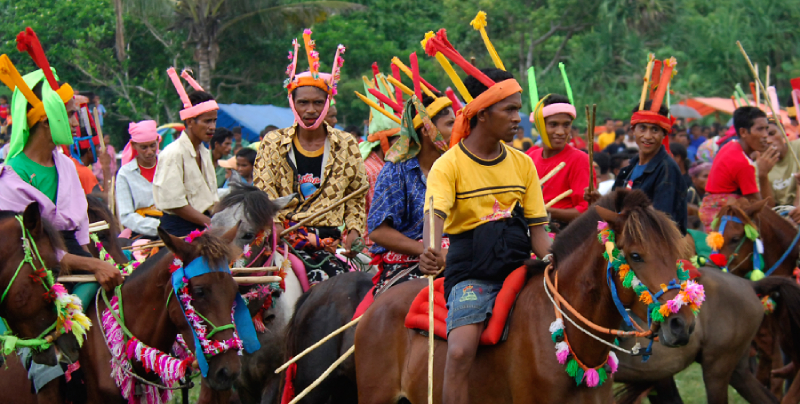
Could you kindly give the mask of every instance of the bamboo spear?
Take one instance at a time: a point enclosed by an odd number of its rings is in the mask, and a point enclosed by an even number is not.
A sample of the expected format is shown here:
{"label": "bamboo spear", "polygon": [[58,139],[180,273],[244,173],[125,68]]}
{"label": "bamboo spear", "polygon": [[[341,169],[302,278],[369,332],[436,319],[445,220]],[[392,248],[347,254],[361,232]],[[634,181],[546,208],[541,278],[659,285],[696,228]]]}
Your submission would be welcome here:
{"label": "bamboo spear", "polygon": [[281,232],[280,236],[283,237],[307,223],[328,212],[351,199],[364,193],[370,188],[368,184],[362,187],[351,194],[335,202],[329,206],[300,221],[296,224],[288,228]]}
{"label": "bamboo spear", "polygon": [[587,126],[587,137],[588,143],[587,148],[589,163],[590,178],[589,187],[589,192],[590,196],[594,191],[594,187],[595,175],[593,168],[593,162],[594,130],[595,125],[596,121],[596,109],[597,105],[593,104],[591,115],[590,114],[589,106],[586,104]]}
{"label": "bamboo spear", "polygon": [[[763,93],[768,94],[764,85],[757,74],[754,66],[739,40],[736,43],[739,48],[755,78],[757,84]],[[776,111],[771,101],[770,97],[765,97],[766,103],[775,119],[780,132],[784,137],[785,141],[789,144],[790,140],[787,135],[784,127],[781,121],[781,116]],[[800,167],[800,160],[792,147],[788,147],[796,164]]]}
{"label": "bamboo spear", "polygon": [[[428,333],[429,331],[428,340],[428,404],[433,404],[433,376],[434,354],[434,279],[435,275],[427,275],[428,281],[429,313],[428,318],[429,322]],[[429,248],[436,250],[435,233],[434,199],[432,195],[429,200]]]}

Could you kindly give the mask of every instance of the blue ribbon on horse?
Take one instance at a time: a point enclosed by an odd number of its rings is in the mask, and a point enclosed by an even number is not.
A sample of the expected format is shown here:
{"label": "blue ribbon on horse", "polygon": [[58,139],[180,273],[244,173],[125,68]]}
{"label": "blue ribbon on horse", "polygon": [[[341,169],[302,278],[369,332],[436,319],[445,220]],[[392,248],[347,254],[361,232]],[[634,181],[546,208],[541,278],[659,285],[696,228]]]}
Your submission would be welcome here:
{"label": "blue ribbon on horse", "polygon": [[[241,295],[237,292],[234,303],[234,324],[240,339],[242,340],[244,348],[248,353],[252,353],[261,348],[249,311],[245,302]],[[175,296],[179,297],[179,289],[184,285],[183,278],[191,279],[195,277],[213,272],[225,272],[230,274],[230,269],[227,264],[216,269],[212,269],[206,258],[200,257],[194,260],[189,264],[181,267],[172,273],[172,283]],[[202,347],[196,333],[188,318],[187,319],[194,337],[195,347],[195,355],[203,377],[207,376],[208,368],[208,364]],[[179,298],[177,302],[182,305]],[[185,316],[185,308],[182,308]]]}
{"label": "blue ribbon on horse", "polygon": [[609,286],[615,306],[622,317],[625,323],[629,327],[633,327],[630,317],[624,307],[618,295],[613,277],[613,265],[610,260],[607,267],[607,282]]}

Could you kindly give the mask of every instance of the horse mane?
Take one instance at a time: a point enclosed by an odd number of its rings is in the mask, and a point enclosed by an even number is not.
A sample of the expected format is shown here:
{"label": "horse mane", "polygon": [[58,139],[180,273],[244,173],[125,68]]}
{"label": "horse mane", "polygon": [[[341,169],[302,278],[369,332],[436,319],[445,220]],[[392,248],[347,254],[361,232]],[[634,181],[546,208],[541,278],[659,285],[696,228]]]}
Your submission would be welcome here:
{"label": "horse mane", "polygon": [[616,239],[647,246],[646,239],[656,235],[666,240],[665,247],[682,258],[687,255],[687,245],[674,222],[665,214],[652,208],[651,202],[645,193],[640,190],[619,189],[603,197],[575,220],[555,238],[552,249],[556,262],[561,262],[569,255],[580,250],[588,235],[594,237],[597,233],[597,222],[602,220],[596,210],[597,206],[619,213],[625,218],[625,226]]}
{"label": "horse mane", "polygon": [[199,256],[205,258],[209,263],[212,270],[222,269],[227,266],[232,259],[232,254],[229,245],[224,242],[221,238],[212,235],[207,232],[192,241],[192,245],[198,247],[198,252]]}
{"label": "horse mane", "polygon": [[749,224],[756,227],[752,220],[746,213],[743,208],[745,208],[750,205],[741,204],[741,206],[738,204],[730,204],[722,207],[716,217],[733,216],[738,218],[742,220],[744,224]]}
{"label": "horse mane", "polygon": [[114,234],[119,234],[119,231],[116,220],[108,208],[107,205],[102,198],[93,194],[88,194],[86,198],[88,206],[88,211],[96,215],[108,223],[110,231]]}
{"label": "horse mane", "polygon": [[270,224],[275,216],[278,212],[277,206],[273,203],[265,192],[256,187],[249,185],[238,183],[231,186],[231,191],[220,202],[217,212],[236,205],[241,204],[245,218],[257,228],[263,228]]}
{"label": "horse mane", "polygon": [[[44,234],[48,239],[53,249],[66,251],[66,248],[64,244],[63,239],[59,231],[47,220],[43,218],[40,218]],[[22,213],[4,210],[0,210],[0,221],[12,218]]]}

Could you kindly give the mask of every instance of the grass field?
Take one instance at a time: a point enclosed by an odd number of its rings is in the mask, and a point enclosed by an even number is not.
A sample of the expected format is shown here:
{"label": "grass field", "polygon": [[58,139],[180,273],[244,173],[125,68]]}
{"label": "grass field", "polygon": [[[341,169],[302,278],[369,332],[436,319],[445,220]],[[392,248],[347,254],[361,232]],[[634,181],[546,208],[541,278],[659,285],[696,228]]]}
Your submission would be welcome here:
{"label": "grass field", "polygon": [[[694,364],[677,375],[676,380],[677,385],[685,404],[702,404],[707,402],[702,376],[701,368],[699,364]],[[729,389],[729,403],[734,404],[746,404],[746,401],[739,396],[730,386]],[[199,392],[199,384],[191,390],[190,398],[190,402],[196,402]],[[171,403],[177,404],[181,403],[181,393],[177,392]]]}

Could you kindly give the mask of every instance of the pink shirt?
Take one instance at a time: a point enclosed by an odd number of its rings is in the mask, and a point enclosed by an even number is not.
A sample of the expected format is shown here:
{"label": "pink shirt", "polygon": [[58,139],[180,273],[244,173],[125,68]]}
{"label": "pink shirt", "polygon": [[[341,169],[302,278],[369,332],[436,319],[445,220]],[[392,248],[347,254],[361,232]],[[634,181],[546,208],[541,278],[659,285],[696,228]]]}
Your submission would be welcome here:
{"label": "pink shirt", "polygon": [[[110,174],[115,175],[117,168],[116,155],[116,151],[112,145],[107,145],[106,150],[111,159],[109,166]],[[92,172],[99,180],[103,180],[102,166],[99,161],[92,165]]]}
{"label": "pink shirt", "polygon": [[[0,210],[23,212],[30,203],[39,202],[41,216],[52,224],[60,231],[76,231],[76,239],[81,246],[89,243],[89,220],[87,212],[88,205],[74,165],[70,158],[54,150],[53,155],[58,176],[57,203],[55,204],[43,193],[19,177],[10,166],[0,165]],[[60,250],[57,255],[59,262],[66,253]]]}

